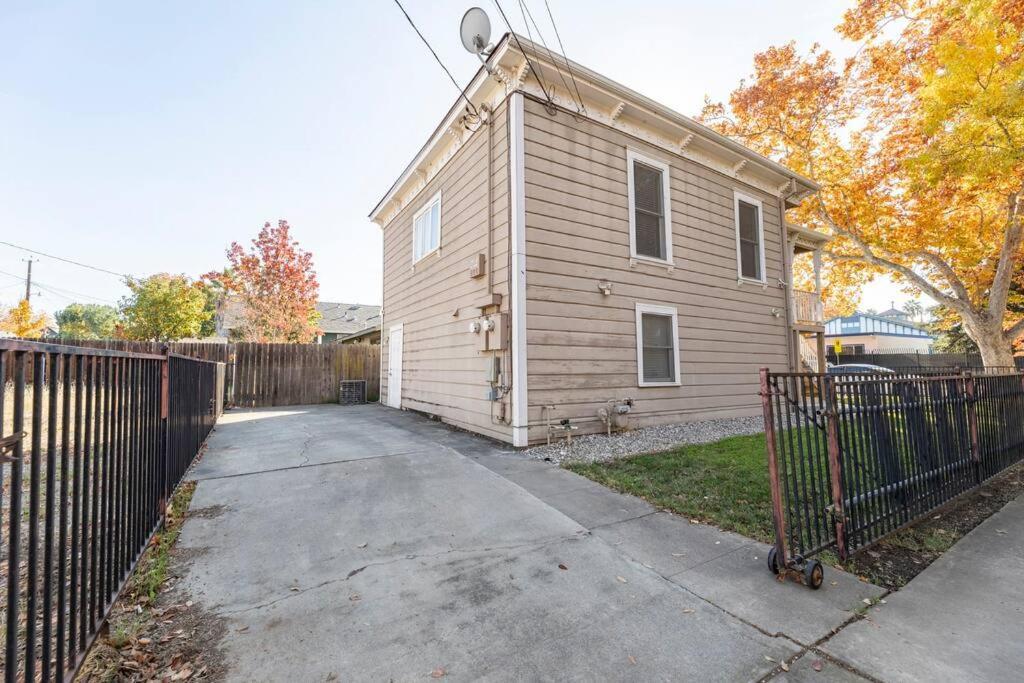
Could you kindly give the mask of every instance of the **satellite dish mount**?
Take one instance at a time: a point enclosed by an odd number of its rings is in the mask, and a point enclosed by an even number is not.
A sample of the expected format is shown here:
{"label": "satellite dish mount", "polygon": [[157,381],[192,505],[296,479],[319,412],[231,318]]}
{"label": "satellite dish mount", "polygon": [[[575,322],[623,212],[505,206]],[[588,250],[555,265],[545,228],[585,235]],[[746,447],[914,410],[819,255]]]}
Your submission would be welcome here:
{"label": "satellite dish mount", "polygon": [[464,15],[460,24],[460,35],[463,46],[468,51],[476,55],[486,65],[486,61],[493,49],[493,45],[489,44],[491,31],[490,21],[484,10],[478,7],[472,7]]}

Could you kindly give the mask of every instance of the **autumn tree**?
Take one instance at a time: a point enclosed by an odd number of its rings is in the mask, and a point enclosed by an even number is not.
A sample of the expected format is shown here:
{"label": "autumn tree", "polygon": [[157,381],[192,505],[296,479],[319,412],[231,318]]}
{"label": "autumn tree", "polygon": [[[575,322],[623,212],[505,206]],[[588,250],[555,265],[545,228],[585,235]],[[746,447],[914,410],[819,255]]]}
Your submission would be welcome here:
{"label": "autumn tree", "polygon": [[17,305],[8,309],[0,319],[0,330],[16,337],[31,339],[43,337],[50,319],[45,312],[34,312],[28,299],[22,299]]}
{"label": "autumn tree", "polygon": [[801,56],[793,44],[771,48],[755,56],[754,75],[731,94],[728,105],[707,103],[702,116],[707,123],[819,182],[822,191],[793,211],[790,218],[834,235],[827,254],[827,297],[849,310],[861,285],[884,273],[910,292],[926,294],[955,314],[989,366],[1012,365],[1012,342],[1024,334],[1024,316],[1008,308],[1011,285],[1024,269],[1024,61],[1024,5],[1017,0],[857,0],[837,29],[841,36],[858,44],[857,55],[842,65],[818,46]]}
{"label": "autumn tree", "polygon": [[281,220],[274,227],[267,221],[247,250],[237,242],[232,243],[227,252],[229,267],[220,273],[208,273],[205,278],[222,286],[229,296],[233,295],[241,300],[244,310],[244,321],[240,336],[244,341],[301,343],[312,341],[319,332],[320,315],[316,308],[319,286],[312,259],[312,254],[299,248],[298,242],[292,239],[287,221]]}
{"label": "autumn tree", "polygon": [[120,301],[120,311],[123,318],[120,335],[127,339],[142,340],[171,341],[187,337],[198,337],[204,323],[210,319],[211,314],[206,305],[206,296],[202,284],[191,280],[187,276],[162,273],[141,279],[129,278],[126,283],[131,293]]}
{"label": "autumn tree", "polygon": [[107,339],[113,337],[119,316],[118,311],[115,307],[102,304],[90,304],[72,303],[55,314],[55,318],[58,325],[59,336],[64,339]]}

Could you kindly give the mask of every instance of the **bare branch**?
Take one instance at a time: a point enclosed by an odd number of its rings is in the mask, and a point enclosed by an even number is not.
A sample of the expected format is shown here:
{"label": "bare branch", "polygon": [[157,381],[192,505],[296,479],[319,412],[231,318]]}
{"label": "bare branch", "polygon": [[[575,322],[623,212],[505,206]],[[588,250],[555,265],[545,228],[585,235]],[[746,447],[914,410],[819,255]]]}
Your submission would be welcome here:
{"label": "bare branch", "polygon": [[971,299],[965,285],[953,269],[942,258],[935,254],[926,250],[920,250],[909,253],[910,256],[926,262],[939,271],[957,297],[969,303]]}
{"label": "bare branch", "polygon": [[1011,343],[1024,334],[1024,319],[1021,319],[1007,329],[1004,334]]}

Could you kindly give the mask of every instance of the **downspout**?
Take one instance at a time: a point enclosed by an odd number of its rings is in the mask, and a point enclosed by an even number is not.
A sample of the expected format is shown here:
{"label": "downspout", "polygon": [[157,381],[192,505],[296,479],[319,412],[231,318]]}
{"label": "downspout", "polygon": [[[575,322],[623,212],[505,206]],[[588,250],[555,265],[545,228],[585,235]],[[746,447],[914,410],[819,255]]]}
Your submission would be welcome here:
{"label": "downspout", "polygon": [[[798,361],[799,349],[795,348],[793,342],[794,332],[793,307],[793,277],[791,255],[791,251],[785,217],[785,201],[796,193],[795,189],[791,189],[788,193],[781,195],[778,200],[780,223],[780,228],[783,251],[783,260],[785,291],[785,315],[786,325],[785,336],[789,371],[799,371]],[[794,187],[795,183],[791,178],[790,189]]]}

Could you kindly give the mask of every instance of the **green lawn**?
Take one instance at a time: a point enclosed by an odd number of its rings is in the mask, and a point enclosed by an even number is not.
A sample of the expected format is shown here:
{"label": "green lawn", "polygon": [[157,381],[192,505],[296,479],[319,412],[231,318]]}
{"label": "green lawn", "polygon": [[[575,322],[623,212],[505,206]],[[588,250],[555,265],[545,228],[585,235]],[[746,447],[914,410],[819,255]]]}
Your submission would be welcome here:
{"label": "green lawn", "polygon": [[764,434],[728,438],[714,443],[684,446],[664,453],[645,455],[604,463],[574,463],[566,465],[568,469],[611,488],[641,497],[658,507],[766,542],[773,542],[774,536],[771,515],[771,495],[768,477]]}

